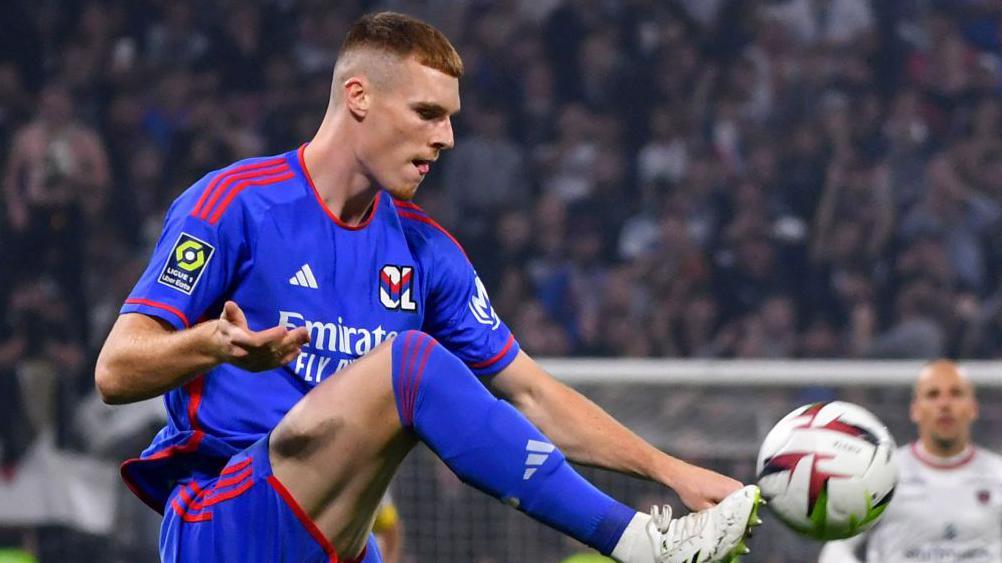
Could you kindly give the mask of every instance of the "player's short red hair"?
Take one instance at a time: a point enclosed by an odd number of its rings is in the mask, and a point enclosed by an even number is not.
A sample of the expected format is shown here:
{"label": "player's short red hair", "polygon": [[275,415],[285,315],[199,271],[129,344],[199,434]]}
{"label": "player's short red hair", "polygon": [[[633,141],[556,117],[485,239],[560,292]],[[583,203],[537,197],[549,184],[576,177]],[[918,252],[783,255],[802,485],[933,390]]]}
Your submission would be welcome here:
{"label": "player's short red hair", "polygon": [[390,52],[402,58],[412,56],[421,64],[459,79],[463,72],[463,63],[457,51],[445,35],[431,25],[410,16],[393,12],[379,12],[362,16],[351,27],[341,47],[341,55],[360,48],[366,48]]}

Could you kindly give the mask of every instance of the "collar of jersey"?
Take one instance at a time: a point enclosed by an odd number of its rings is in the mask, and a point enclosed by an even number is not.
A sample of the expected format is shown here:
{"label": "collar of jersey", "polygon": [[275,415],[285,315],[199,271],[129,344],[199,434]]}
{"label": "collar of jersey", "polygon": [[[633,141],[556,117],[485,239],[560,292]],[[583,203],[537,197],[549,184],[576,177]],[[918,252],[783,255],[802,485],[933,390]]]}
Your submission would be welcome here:
{"label": "collar of jersey", "polygon": [[297,159],[299,167],[309,187],[321,208],[332,221],[339,227],[348,230],[360,230],[365,228],[371,223],[377,212],[380,206],[382,190],[377,191],[376,195],[367,212],[367,216],[357,225],[350,225],[344,222],[333,213],[329,209],[322,199],[306,166],[304,158],[305,149],[308,143],[303,143],[297,151]]}
{"label": "collar of jersey", "polygon": [[926,450],[920,441],[916,441],[911,444],[911,449],[914,456],[921,462],[931,467],[938,469],[953,469],[964,465],[971,461],[975,455],[976,451],[974,447],[968,443],[960,453],[947,457],[941,457],[931,453]]}

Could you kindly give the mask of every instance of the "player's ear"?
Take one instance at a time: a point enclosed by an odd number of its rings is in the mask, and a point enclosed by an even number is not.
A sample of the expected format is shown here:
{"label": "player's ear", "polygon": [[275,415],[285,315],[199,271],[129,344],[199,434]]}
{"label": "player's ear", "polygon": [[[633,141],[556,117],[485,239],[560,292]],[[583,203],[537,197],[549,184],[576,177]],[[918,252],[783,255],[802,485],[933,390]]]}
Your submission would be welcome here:
{"label": "player's ear", "polygon": [[342,85],[342,96],[349,112],[358,119],[363,119],[368,112],[371,102],[371,88],[367,79],[363,76],[352,76],[345,80]]}
{"label": "player's ear", "polygon": [[910,403],[909,413],[911,422],[915,424],[919,423],[916,403],[914,399]]}

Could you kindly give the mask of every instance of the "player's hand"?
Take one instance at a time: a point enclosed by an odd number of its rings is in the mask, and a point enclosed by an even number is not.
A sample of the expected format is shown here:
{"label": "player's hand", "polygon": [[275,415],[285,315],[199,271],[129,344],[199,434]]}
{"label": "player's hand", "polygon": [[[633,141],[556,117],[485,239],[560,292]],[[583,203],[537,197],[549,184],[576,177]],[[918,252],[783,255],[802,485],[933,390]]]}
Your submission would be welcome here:
{"label": "player's hand", "polygon": [[245,370],[257,372],[275,368],[287,364],[300,354],[302,346],[309,342],[309,335],[305,327],[298,327],[290,331],[283,326],[277,326],[261,331],[254,331],[249,328],[245,315],[234,301],[226,301],[214,334],[221,359]]}
{"label": "player's hand", "polygon": [[731,493],[739,489],[743,486],[741,482],[710,470],[682,462],[684,464],[670,484],[671,488],[677,493],[682,501],[692,511],[702,510],[714,506]]}

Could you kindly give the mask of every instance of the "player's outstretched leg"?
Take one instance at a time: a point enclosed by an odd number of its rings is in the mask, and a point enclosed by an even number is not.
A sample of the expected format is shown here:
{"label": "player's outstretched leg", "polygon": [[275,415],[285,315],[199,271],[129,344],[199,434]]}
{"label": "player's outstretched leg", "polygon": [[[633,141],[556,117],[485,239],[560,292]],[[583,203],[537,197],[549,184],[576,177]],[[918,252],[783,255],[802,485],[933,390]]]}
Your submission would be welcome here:
{"label": "player's outstretched leg", "polygon": [[[568,464],[560,451],[513,407],[489,394],[462,362],[425,333],[414,331],[402,333],[393,344],[393,384],[402,426],[412,429],[462,480],[614,558],[631,563],[657,563],[728,561],[744,550],[743,540],[760,499],[755,486],[740,490],[713,509],[676,520],[666,518],[652,525],[652,518],[620,504],[587,482]],[[654,540],[653,552],[647,534]],[[664,532],[657,527],[664,523]]]}
{"label": "player's outstretched leg", "polygon": [[[276,476],[342,556],[356,556],[364,543],[374,509],[400,462],[420,437],[462,480],[514,506],[539,520],[625,563],[674,563],[676,554],[688,553],[685,562],[726,561],[743,539],[755,503],[741,498],[725,503],[727,517],[679,519],[663,533],[656,531],[654,550],[649,535],[651,518],[616,502],[579,476],[551,443],[514,408],[492,396],[461,361],[424,333],[409,331],[398,336],[389,346],[384,344],[307,394],[287,415],[272,434],[270,454]],[[686,546],[704,544],[703,537],[715,543],[710,551],[695,557]]]}

